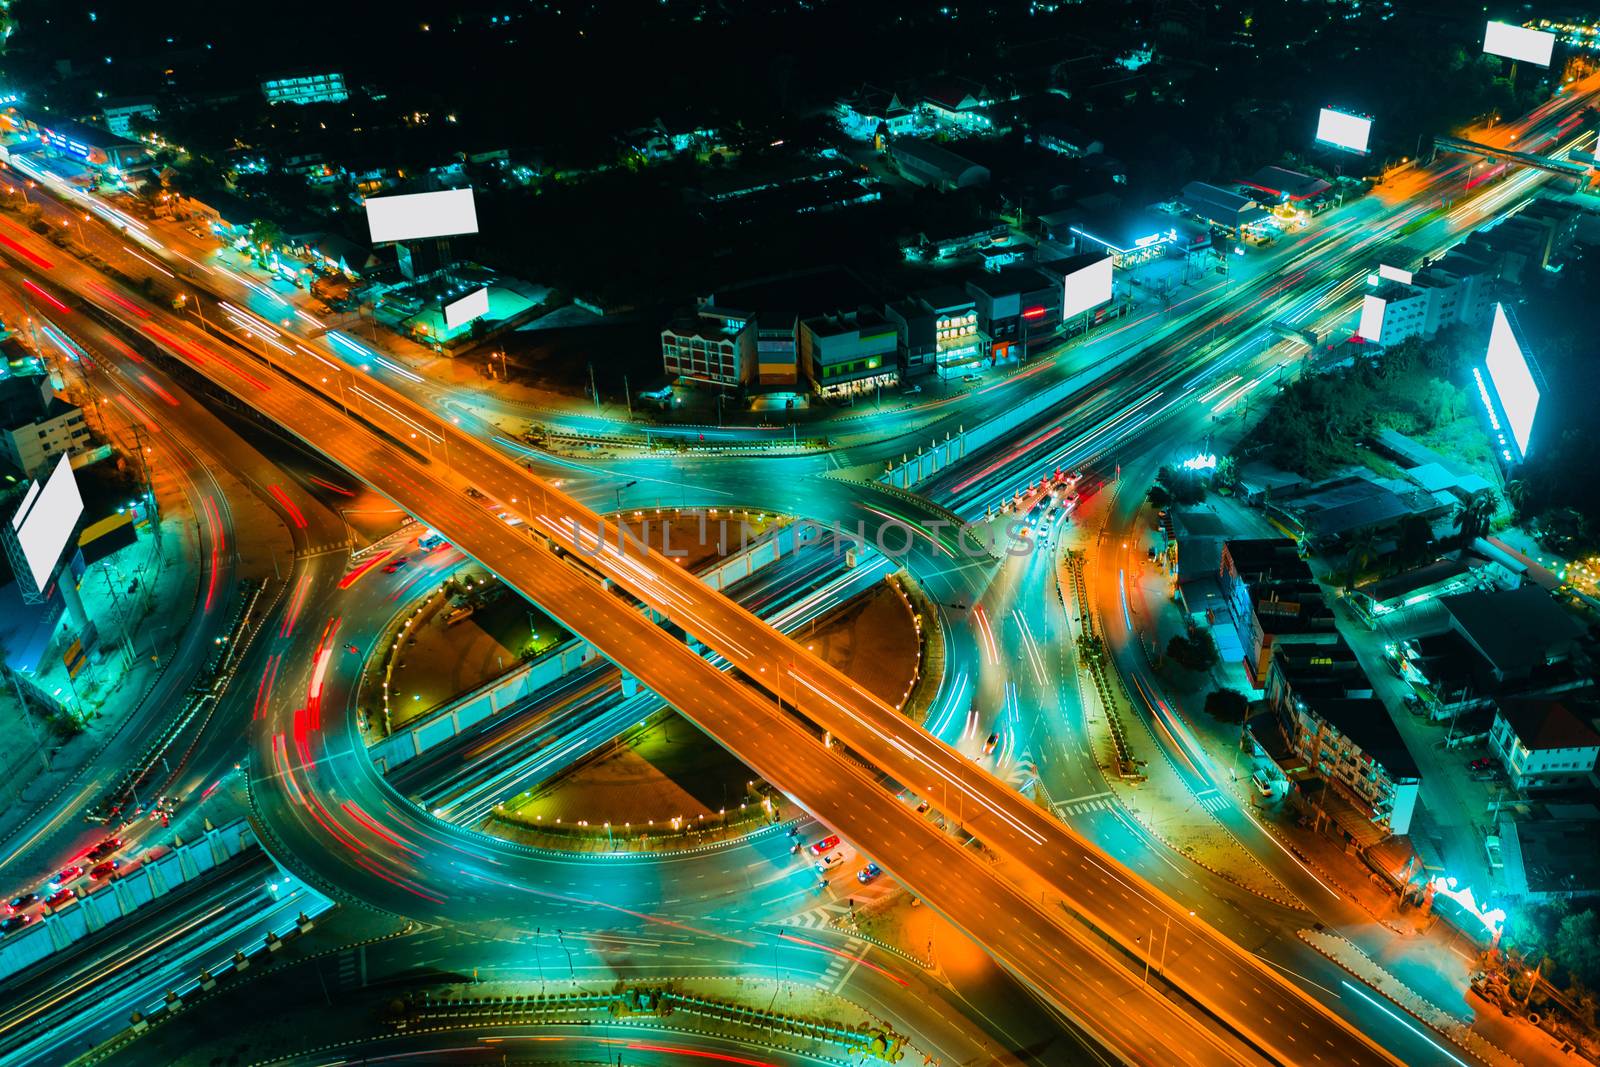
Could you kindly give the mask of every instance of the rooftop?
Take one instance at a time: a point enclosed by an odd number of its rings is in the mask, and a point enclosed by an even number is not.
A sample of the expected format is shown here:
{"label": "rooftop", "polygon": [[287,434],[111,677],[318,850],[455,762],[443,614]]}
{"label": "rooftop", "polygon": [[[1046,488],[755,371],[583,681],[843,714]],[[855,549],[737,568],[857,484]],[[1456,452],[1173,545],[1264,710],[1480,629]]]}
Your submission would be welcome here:
{"label": "rooftop", "polygon": [[1325,181],[1277,166],[1268,166],[1260,169],[1240,184],[1295,201],[1311,198],[1331,189],[1331,185]]}
{"label": "rooftop", "polygon": [[1534,751],[1560,749],[1600,747],[1600,733],[1571,710],[1563,700],[1512,700],[1500,709],[1500,715],[1505,718],[1524,747]]}
{"label": "rooftop", "polygon": [[1564,658],[1582,633],[1582,626],[1542,589],[1531,584],[1516,589],[1472,592],[1444,598],[1441,602],[1451,618],[1455,629],[1474,645],[1499,674],[1521,674],[1554,659]]}
{"label": "rooftop", "polygon": [[1365,753],[1371,756],[1394,779],[1419,778],[1420,773],[1415,761],[1383,703],[1375,698],[1334,698],[1315,701],[1312,711],[1350,738]]}

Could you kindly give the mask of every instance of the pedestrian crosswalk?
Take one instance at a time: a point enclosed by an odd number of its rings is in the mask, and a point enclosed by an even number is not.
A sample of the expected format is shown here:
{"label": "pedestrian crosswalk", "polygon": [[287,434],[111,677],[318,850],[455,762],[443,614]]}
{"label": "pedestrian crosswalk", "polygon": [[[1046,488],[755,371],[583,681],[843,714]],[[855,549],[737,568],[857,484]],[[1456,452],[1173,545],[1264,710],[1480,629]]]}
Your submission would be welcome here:
{"label": "pedestrian crosswalk", "polygon": [[845,970],[856,961],[840,956],[834,956],[825,971],[818,978],[815,984],[818,989],[828,991],[834,990],[842,982]]}
{"label": "pedestrian crosswalk", "polygon": [[1214,814],[1223,811],[1228,805],[1227,798],[1215,788],[1209,788],[1196,793],[1196,800],[1206,810]]}
{"label": "pedestrian crosswalk", "polygon": [[1116,803],[1110,791],[1070,800],[1058,802],[1052,805],[1052,809],[1058,817],[1064,818],[1070,816],[1086,814],[1095,811],[1110,811],[1115,809]]}

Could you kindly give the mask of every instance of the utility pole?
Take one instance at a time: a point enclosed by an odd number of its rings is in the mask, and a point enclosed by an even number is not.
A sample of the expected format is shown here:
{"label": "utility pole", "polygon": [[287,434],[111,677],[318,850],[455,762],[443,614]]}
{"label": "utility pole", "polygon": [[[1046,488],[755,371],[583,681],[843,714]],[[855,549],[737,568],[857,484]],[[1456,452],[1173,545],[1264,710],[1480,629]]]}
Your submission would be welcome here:
{"label": "utility pole", "polygon": [[588,362],[588,370],[592,397],[595,409],[599,412],[600,404],[595,379],[592,361]]}
{"label": "utility pole", "polygon": [[631,419],[633,415],[633,411],[631,403],[631,391],[627,375],[624,373],[623,378],[625,394],[625,400],[629,417]]}

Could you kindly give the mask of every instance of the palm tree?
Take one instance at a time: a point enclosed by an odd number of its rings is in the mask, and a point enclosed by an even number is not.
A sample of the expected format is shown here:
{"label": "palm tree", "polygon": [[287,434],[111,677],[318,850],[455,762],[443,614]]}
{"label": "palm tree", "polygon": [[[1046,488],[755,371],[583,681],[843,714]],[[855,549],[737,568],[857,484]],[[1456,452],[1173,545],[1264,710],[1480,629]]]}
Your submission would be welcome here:
{"label": "palm tree", "polygon": [[1530,491],[1526,482],[1521,479],[1512,479],[1504,485],[1503,490],[1506,500],[1517,514],[1521,515],[1528,501]]}
{"label": "palm tree", "polygon": [[1347,593],[1353,590],[1361,574],[1377,560],[1379,552],[1379,544],[1375,532],[1367,528],[1353,535],[1350,542],[1346,559],[1346,568],[1345,589]]}
{"label": "palm tree", "polygon": [[1463,544],[1470,542],[1488,531],[1490,521],[1498,508],[1499,501],[1494,491],[1489,488],[1477,492],[1466,502],[1458,506],[1454,519],[1454,525],[1460,532],[1460,539]]}

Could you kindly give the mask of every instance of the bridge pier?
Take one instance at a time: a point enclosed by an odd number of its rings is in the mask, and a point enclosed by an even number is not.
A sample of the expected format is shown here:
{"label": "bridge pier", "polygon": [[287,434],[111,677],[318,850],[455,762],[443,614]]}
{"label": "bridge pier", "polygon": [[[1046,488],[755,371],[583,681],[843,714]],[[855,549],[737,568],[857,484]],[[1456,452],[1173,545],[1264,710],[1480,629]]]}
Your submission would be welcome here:
{"label": "bridge pier", "polygon": [[631,697],[637,695],[639,688],[639,682],[637,678],[626,671],[621,671],[621,688],[622,694],[626,697]]}

